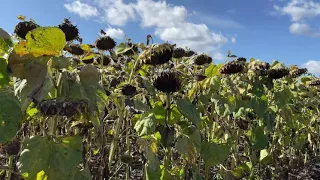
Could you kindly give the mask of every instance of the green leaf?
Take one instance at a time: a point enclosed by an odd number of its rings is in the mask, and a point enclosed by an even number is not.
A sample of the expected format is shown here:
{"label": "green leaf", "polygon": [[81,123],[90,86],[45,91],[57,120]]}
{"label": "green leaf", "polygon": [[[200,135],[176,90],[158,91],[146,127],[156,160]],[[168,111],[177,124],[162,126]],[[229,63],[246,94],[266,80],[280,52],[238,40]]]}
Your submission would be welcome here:
{"label": "green leaf", "polygon": [[139,136],[150,135],[150,134],[154,133],[155,129],[155,124],[156,126],[155,119],[155,115],[152,113],[151,113],[146,117],[144,117],[137,122],[136,123],[134,126],[134,128],[138,133]]}
{"label": "green leaf", "polygon": [[268,150],[269,149],[264,149],[260,151],[260,156],[259,161],[264,165],[266,165],[272,163],[272,157]]}
{"label": "green leaf", "polygon": [[94,121],[92,122],[96,128],[98,127],[102,118],[104,114],[104,108],[106,107],[107,103],[107,98],[108,98],[103,88],[99,83],[99,73],[96,67],[92,65],[85,65],[81,70],[79,75],[81,83],[84,89],[85,89],[86,95],[89,100],[89,113],[91,116],[90,120]]}
{"label": "green leaf", "polygon": [[218,69],[216,65],[215,64],[211,64],[210,66],[206,68],[205,73],[206,76],[208,77],[212,77],[216,75],[218,71]]}
{"label": "green leaf", "polygon": [[268,137],[264,132],[263,127],[257,127],[257,128],[249,130],[248,135],[252,144],[253,144],[253,148],[256,150],[261,150],[267,147],[268,145]]}
{"label": "green leaf", "polygon": [[268,97],[266,95],[262,95],[264,96],[261,96],[261,98],[257,97],[252,98],[252,107],[255,112],[258,116],[263,117],[263,116],[268,108]]}
{"label": "green leaf", "polygon": [[121,43],[117,46],[116,50],[116,54],[118,55],[123,54],[127,52],[132,49],[128,44],[129,43]]}
{"label": "green leaf", "polygon": [[191,103],[189,99],[180,99],[176,102],[178,110],[179,108],[180,113],[193,123],[198,128],[200,128],[201,118],[200,119],[200,114],[195,105]]}
{"label": "green leaf", "polygon": [[244,163],[234,169],[233,171],[233,175],[237,178],[242,178],[247,175],[250,174],[251,170],[250,169],[246,163]]}
{"label": "green leaf", "polygon": [[7,85],[9,85],[10,79],[8,74],[7,67],[8,66],[6,60],[7,59],[0,58],[0,88],[2,88]]}
{"label": "green leaf", "polygon": [[1,27],[0,29],[0,56],[2,56],[7,53],[8,53],[9,50],[13,45],[10,35],[4,30]]}
{"label": "green leaf", "polygon": [[188,146],[189,146],[188,138],[184,136],[178,138],[176,143],[175,146],[176,150],[181,154],[185,154],[188,153],[188,148],[189,150]]}
{"label": "green leaf", "polygon": [[27,180],[33,180],[38,178],[42,179],[63,180],[67,180],[72,178],[75,167],[81,162],[82,158],[82,138],[78,136],[66,137],[59,137],[56,141],[50,140],[45,137],[38,136],[34,136],[23,143],[21,156],[19,157],[17,165],[18,169],[23,177]]}
{"label": "green leaf", "polygon": [[252,84],[252,88],[250,92],[255,95],[259,97],[263,96],[265,93],[265,91],[263,85],[259,79],[257,77]]}
{"label": "green leaf", "polygon": [[88,166],[87,165],[85,169],[74,168],[73,175],[71,179],[72,180],[92,180],[91,174]]}
{"label": "green leaf", "polygon": [[204,141],[203,143],[202,141],[201,152],[201,156],[204,160],[206,164],[210,166],[214,166],[224,162],[228,157],[230,152],[230,146],[227,144],[217,144],[213,142],[208,142]]}
{"label": "green leaf", "polygon": [[279,91],[276,92],[274,96],[275,99],[277,104],[280,108],[285,106],[288,103],[292,96],[292,94],[289,88],[287,87],[286,86],[283,90]]}
{"label": "green leaf", "polygon": [[263,117],[263,121],[266,126],[267,126],[270,131],[272,131],[274,128],[276,119],[274,118],[276,118],[276,114],[272,112],[266,112]]}
{"label": "green leaf", "polygon": [[155,102],[154,106],[151,110],[151,113],[153,113],[155,117],[156,120],[160,123],[164,123],[165,119],[166,110],[165,109],[163,106],[163,104],[159,101],[157,102]]}
{"label": "green leaf", "polygon": [[57,56],[53,57],[53,67],[58,69],[67,68],[70,66],[71,66],[71,62],[69,58],[65,57],[55,57]]}
{"label": "green leaf", "polygon": [[7,142],[15,136],[19,129],[19,124],[23,117],[18,100],[12,95],[10,95],[4,92],[5,91],[0,91],[0,140],[0,144],[6,143]]}

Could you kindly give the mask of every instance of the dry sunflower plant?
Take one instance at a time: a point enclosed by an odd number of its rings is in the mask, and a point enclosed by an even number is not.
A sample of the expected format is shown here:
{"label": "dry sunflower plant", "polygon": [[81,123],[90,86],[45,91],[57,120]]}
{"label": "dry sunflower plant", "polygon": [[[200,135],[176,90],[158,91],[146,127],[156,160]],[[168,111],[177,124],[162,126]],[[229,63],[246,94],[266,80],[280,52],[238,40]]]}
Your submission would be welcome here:
{"label": "dry sunflower plant", "polygon": [[40,26],[33,20],[22,19],[15,27],[13,37],[0,28],[0,179],[18,180],[23,179],[30,180],[43,179],[56,180],[153,179],[168,180],[232,179],[320,179],[318,166],[320,149],[319,93],[320,79],[295,65],[287,67],[284,63],[277,61],[269,63],[252,58],[237,57],[228,52],[225,63],[217,64],[209,54],[200,53],[168,43],[154,43],[150,34],[146,43],[135,43],[128,39],[124,42],[117,42],[103,31],[93,44],[83,44],[77,27],[68,19],[56,26]]}

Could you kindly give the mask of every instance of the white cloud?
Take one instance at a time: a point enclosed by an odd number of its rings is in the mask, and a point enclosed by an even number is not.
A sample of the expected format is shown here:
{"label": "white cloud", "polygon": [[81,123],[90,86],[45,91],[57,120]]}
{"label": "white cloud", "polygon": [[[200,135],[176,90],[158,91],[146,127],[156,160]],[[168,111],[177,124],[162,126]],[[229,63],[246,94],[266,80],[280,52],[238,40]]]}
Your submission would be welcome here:
{"label": "white cloud", "polygon": [[298,23],[299,22],[295,23],[292,23],[290,27],[289,28],[290,32],[293,34],[302,35],[306,35],[316,37],[320,37],[320,30],[315,29],[311,28],[308,24],[302,23]]}
{"label": "white cloud", "polygon": [[[137,4],[134,6],[137,12],[141,18],[141,27],[155,27],[155,35],[159,36],[161,40],[172,42],[177,44],[177,46],[184,47],[186,46],[196,51],[208,53],[212,53],[220,47],[228,42],[228,39],[220,33],[217,33],[210,30],[206,24],[197,24],[190,22],[186,20],[188,13],[184,6],[179,6],[168,4],[164,1],[141,0],[137,0]],[[194,15],[198,13],[193,11],[192,14]]]}
{"label": "white cloud", "polygon": [[[124,26],[128,21],[136,19],[135,18],[135,11],[133,5],[134,4],[125,4],[121,1],[123,0],[115,0],[113,1],[106,1],[106,2],[102,8],[104,8],[104,16],[105,14],[104,20],[108,23],[112,25],[120,26]],[[100,0],[102,1],[104,0]]]}
{"label": "white cloud", "polygon": [[308,24],[306,22],[318,16],[320,16],[320,4],[319,2],[315,2],[312,0],[290,0],[285,6],[281,7],[277,5],[273,6],[276,11],[276,12],[282,15],[287,15],[291,17],[292,24],[290,25],[289,29],[292,34],[303,35],[313,36],[320,37],[320,30],[318,29],[313,28]]}
{"label": "white cloud", "polygon": [[186,46],[196,51],[208,53],[210,53],[228,42],[228,39],[220,33],[216,33],[211,31],[210,30],[205,24],[195,24],[187,22],[185,22],[173,27],[161,28],[157,28],[155,32],[155,34],[159,36],[162,40],[176,43],[178,47],[179,46],[182,47]]}
{"label": "white cloud", "polygon": [[171,27],[184,22],[187,15],[187,10],[182,6],[174,6],[166,3],[166,1],[141,0],[137,0],[137,5],[136,3],[135,8],[137,12],[141,18],[142,23],[141,21],[143,27],[150,27],[154,26],[159,27]]}
{"label": "white cloud", "polygon": [[[158,1],[152,0],[137,0],[131,3],[126,3],[122,0],[94,0],[94,1],[104,13],[104,20],[109,24],[116,26],[125,26],[128,22],[138,20],[142,28],[146,27],[154,29],[154,32],[161,40],[175,43],[182,48],[186,46],[196,51],[201,52],[218,55],[219,48],[230,41],[234,43],[236,39],[230,40],[221,33],[213,31],[206,24],[210,22],[209,19],[215,19],[215,24],[209,24],[212,25],[218,25],[215,27],[221,27],[220,24],[227,26],[240,27],[240,25],[231,20],[224,24],[218,18],[211,17],[203,23],[194,23],[186,19],[194,16],[198,16],[197,12],[190,11],[188,15],[187,9],[183,6],[170,4],[163,0]],[[119,37],[123,37],[123,32],[119,29],[110,28],[109,31]]]}
{"label": "white cloud", "polygon": [[302,67],[307,68],[308,70],[308,72],[319,75],[320,73],[320,61],[312,60],[308,61],[308,62],[303,64]]}
{"label": "white cloud", "polygon": [[118,28],[113,28],[110,26],[105,30],[107,31],[105,31],[107,35],[113,38],[121,40],[124,39],[125,35],[124,31],[122,29]]}
{"label": "white cloud", "polygon": [[306,18],[312,18],[320,15],[320,3],[316,2],[315,2],[312,0],[290,0],[292,1],[288,2],[286,6],[282,7],[275,5],[274,8],[275,10],[284,15],[288,15],[291,16],[291,20],[295,22],[298,21],[300,21]]}
{"label": "white cloud", "polygon": [[77,14],[81,17],[86,19],[92,17],[94,17],[99,15],[99,13],[96,7],[93,7],[87,4],[83,3],[78,0],[68,4],[64,4],[64,6],[69,12]]}

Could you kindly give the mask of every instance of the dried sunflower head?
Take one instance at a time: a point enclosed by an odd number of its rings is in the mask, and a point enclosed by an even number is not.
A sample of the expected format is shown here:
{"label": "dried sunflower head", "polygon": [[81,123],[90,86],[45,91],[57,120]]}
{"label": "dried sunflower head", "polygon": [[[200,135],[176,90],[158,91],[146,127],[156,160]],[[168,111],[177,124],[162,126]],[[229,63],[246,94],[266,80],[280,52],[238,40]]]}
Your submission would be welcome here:
{"label": "dried sunflower head", "polygon": [[[103,65],[105,66],[109,65],[111,61],[111,57],[104,55],[103,56]],[[96,59],[97,63],[100,64],[101,64],[101,56],[98,56]]]}
{"label": "dried sunflower head", "polygon": [[291,77],[294,77],[292,78],[298,77],[308,72],[307,68],[293,68],[290,72]]}
{"label": "dried sunflower head", "polygon": [[68,45],[63,49],[70,53],[74,55],[83,55],[84,53],[84,51],[79,44],[72,44]]}
{"label": "dried sunflower head", "polygon": [[76,39],[79,38],[79,31],[77,27],[78,26],[73,25],[69,20],[65,20],[65,22],[59,25],[58,24],[58,28],[59,28],[64,32],[66,39],[66,41],[71,41]]}
{"label": "dried sunflower head", "polygon": [[246,58],[242,57],[240,57],[236,59],[238,60],[236,61],[242,62],[246,62]]}
{"label": "dried sunflower head", "polygon": [[109,50],[113,49],[116,45],[116,43],[113,38],[112,38],[109,36],[102,36],[104,37],[100,37],[96,40],[95,45],[95,47],[100,50]]}
{"label": "dried sunflower head", "polygon": [[17,36],[23,39],[25,39],[28,32],[39,27],[40,26],[31,21],[22,21],[24,22],[19,22],[15,27],[14,32]]}
{"label": "dried sunflower head", "polygon": [[186,52],[185,50],[185,55],[183,56],[187,57],[190,57],[196,54],[196,52],[191,50],[187,50]]}
{"label": "dried sunflower head", "polygon": [[173,47],[171,44],[167,43],[162,43],[164,44],[152,44],[150,47],[143,51],[143,53],[138,57],[141,59],[142,63],[152,65],[159,65],[164,64],[168,62],[172,59],[173,55]]}
{"label": "dried sunflower head", "polygon": [[158,90],[165,93],[170,93],[177,92],[181,87],[181,83],[180,78],[179,78],[177,73],[175,72],[161,72],[155,79],[153,83],[154,87]]}
{"label": "dried sunflower head", "polygon": [[235,74],[240,72],[244,69],[244,65],[243,64],[238,62],[239,61],[231,61],[227,63],[221,68],[220,72],[223,74]]}
{"label": "dried sunflower head", "polygon": [[185,50],[182,48],[174,48],[173,55],[174,58],[180,58],[184,57],[185,53]]}
{"label": "dried sunflower head", "polygon": [[200,54],[194,57],[194,64],[198,65],[202,65],[211,63],[212,62],[212,58],[209,56],[205,54]]}
{"label": "dried sunflower head", "polygon": [[124,85],[121,90],[122,94],[126,96],[133,96],[135,95],[137,91],[136,87],[129,84],[125,85]]}
{"label": "dried sunflower head", "polygon": [[270,77],[272,79],[279,79],[284,77],[288,75],[289,73],[289,69],[285,67],[283,63],[277,63],[277,64],[272,67],[272,68],[268,70],[268,77]]}

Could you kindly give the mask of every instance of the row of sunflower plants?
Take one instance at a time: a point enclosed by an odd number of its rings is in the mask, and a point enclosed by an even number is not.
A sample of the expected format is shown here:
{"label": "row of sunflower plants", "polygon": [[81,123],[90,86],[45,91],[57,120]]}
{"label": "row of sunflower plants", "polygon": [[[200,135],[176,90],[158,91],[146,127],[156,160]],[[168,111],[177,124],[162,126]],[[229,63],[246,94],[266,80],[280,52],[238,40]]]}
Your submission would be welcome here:
{"label": "row of sunflower plants", "polygon": [[313,168],[318,161],[319,145],[319,90],[320,80],[303,68],[294,65],[288,66],[276,60],[270,63],[251,58],[238,57],[228,52],[225,63],[217,64],[209,55],[168,43],[154,43],[151,35],[147,35],[147,42],[134,43],[129,39],[118,43],[102,30],[100,35],[93,44],[83,44],[78,28],[68,19],[56,26],[40,26],[34,20],[19,16],[20,21],[16,26],[12,36],[0,28],[0,104],[0,178],[13,179],[92,179],[96,180],[109,179],[261,179],[320,178],[319,173]]}

